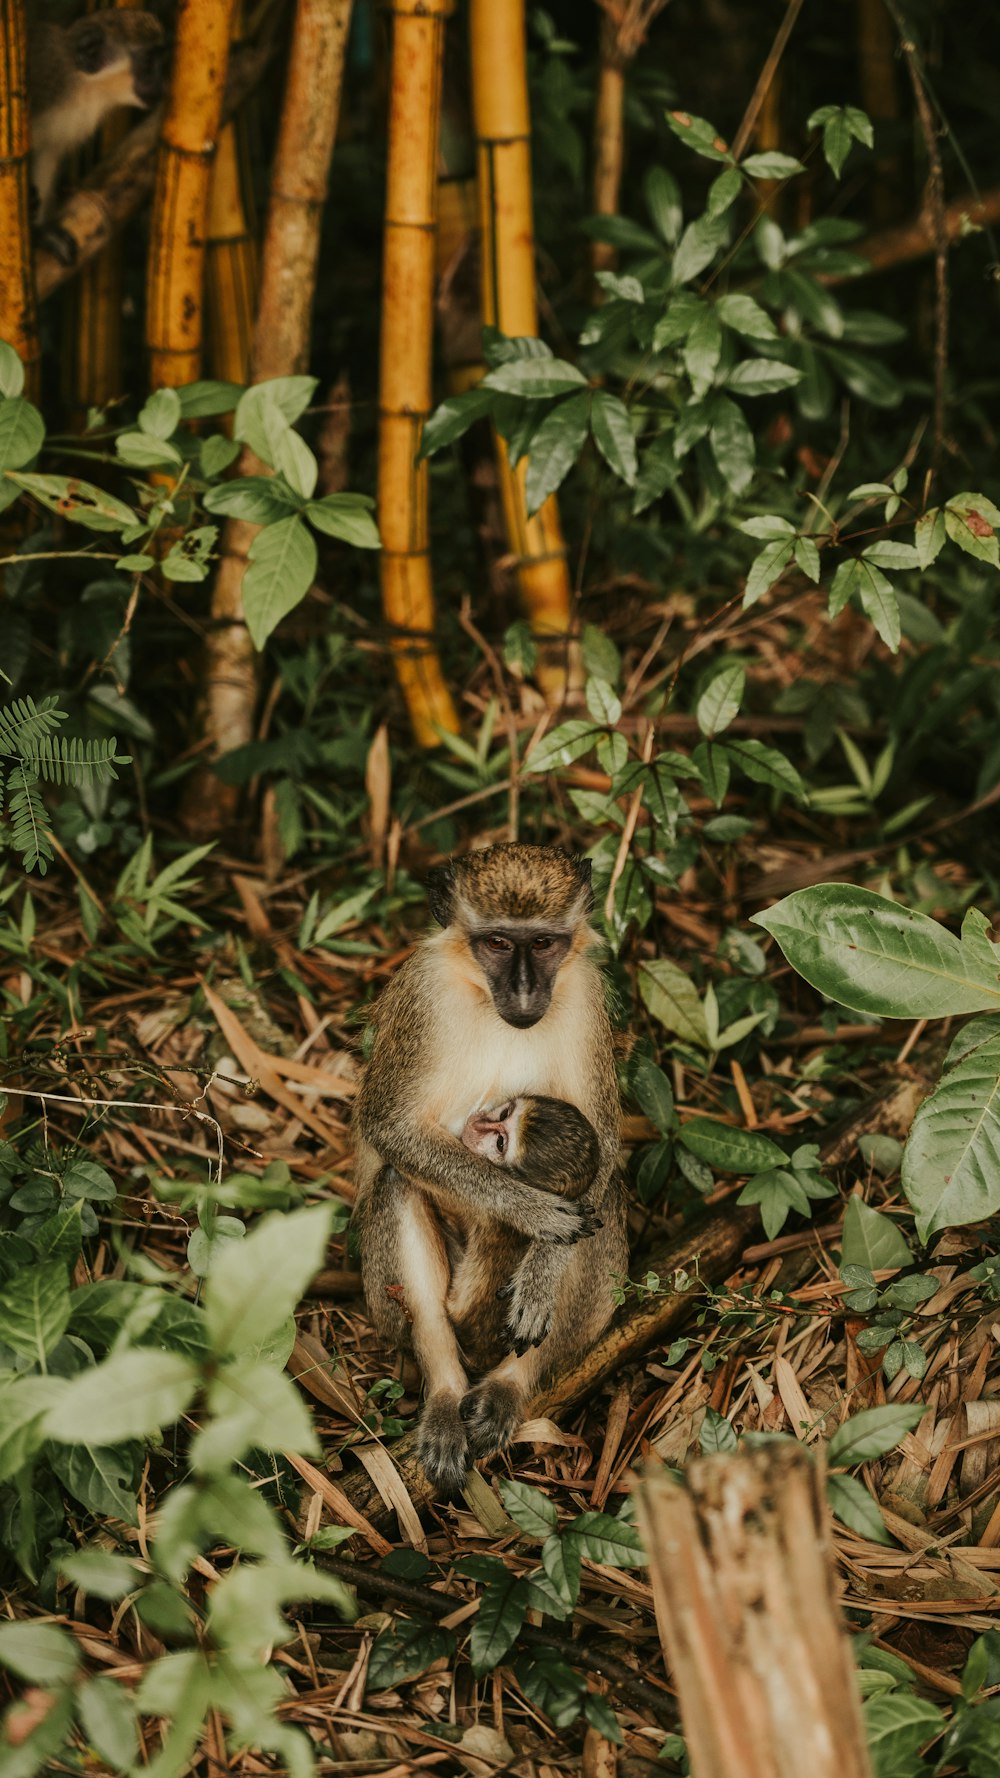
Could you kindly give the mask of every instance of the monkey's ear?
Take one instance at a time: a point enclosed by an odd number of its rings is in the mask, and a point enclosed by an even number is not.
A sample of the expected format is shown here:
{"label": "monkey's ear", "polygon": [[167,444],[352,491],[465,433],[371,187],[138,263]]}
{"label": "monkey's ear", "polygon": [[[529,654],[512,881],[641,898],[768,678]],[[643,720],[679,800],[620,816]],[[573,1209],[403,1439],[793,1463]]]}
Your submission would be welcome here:
{"label": "monkey's ear", "polygon": [[442,927],[447,927],[451,922],[454,882],[453,874],[450,864],[432,867],[427,874],[426,885],[430,910],[433,917]]}
{"label": "monkey's ear", "polygon": [[105,38],[103,26],[83,20],[74,34],[73,53],[76,66],[83,73],[94,74],[100,71],[105,61]]}
{"label": "monkey's ear", "polygon": [[578,857],[573,860],[575,876],[579,885],[581,894],[580,907],[582,914],[589,915],[594,909],[594,898],[592,888],[592,861],[586,858]]}

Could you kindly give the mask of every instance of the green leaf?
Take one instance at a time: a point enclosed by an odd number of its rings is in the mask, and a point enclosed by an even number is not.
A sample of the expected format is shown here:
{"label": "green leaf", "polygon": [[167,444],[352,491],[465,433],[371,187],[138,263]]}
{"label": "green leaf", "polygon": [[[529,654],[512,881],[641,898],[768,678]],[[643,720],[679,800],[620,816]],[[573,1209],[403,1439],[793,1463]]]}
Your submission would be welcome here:
{"label": "green leaf", "polygon": [[556,1591],[567,1607],[574,1608],[579,1595],[581,1571],[581,1548],[578,1542],[572,1538],[553,1533],[546,1540],[542,1549],[542,1561],[545,1572]]}
{"label": "green leaf", "polygon": [[470,1640],[470,1654],[473,1670],[478,1678],[490,1672],[504,1659],[522,1627],[527,1608],[526,1589],[516,1572],[505,1572],[500,1578],[488,1586],[481,1598],[479,1610],[473,1622]]}
{"label": "green leaf", "polygon": [[139,1349],[114,1355],[98,1365],[71,1378],[59,1400],[48,1411],[43,1426],[48,1437],[69,1444],[112,1445],[129,1438],[146,1436],[176,1422],[190,1402],[198,1385],[198,1370],[188,1359],[172,1353]]}
{"label": "green leaf", "polygon": [[585,697],[588,710],[596,723],[606,727],[612,728],[620,721],[622,713],[621,702],[612,686],[603,678],[592,676],[586,680]]}
{"label": "green leaf", "polygon": [[309,530],[299,517],[295,516],[268,525],[255,538],[249,550],[249,563],[243,578],[243,595],[247,626],[255,646],[260,649],[284,616],[302,601],[315,578],[318,560],[316,545]]}
{"label": "green leaf", "polygon": [[451,1632],[419,1620],[403,1620],[391,1630],[378,1636],[373,1644],[366,1677],[366,1689],[370,1693],[394,1688],[407,1680],[416,1678],[436,1662],[453,1654],[455,1647],[455,1638]]}
{"label": "green leaf", "polygon": [[80,1664],[76,1641],[68,1632],[54,1625],[37,1623],[27,1620],[0,1622],[0,1664],[32,1685],[57,1687],[71,1682]]}
{"label": "green leaf", "polygon": [[541,738],[532,749],[525,761],[525,768],[532,772],[549,772],[571,763],[591,750],[599,733],[592,720],[574,718],[557,726]]}
{"label": "green leaf", "polygon": [[901,1690],[878,1692],[865,1703],[863,1713],[874,1778],[919,1778],[927,1768],[919,1757],[921,1749],[941,1734],[946,1721],[940,1710],[927,1700]]}
{"label": "green leaf", "polygon": [[675,243],[679,235],[682,221],[682,205],[679,187],[673,176],[663,167],[653,166],[647,169],[644,180],[644,192],[647,208],[654,226],[665,242],[670,246]]}
{"label": "green leaf", "polygon": [[203,504],[208,512],[234,517],[254,524],[267,525],[294,514],[302,505],[301,498],[293,493],[280,477],[260,476],[238,477],[209,490],[203,496]]}
{"label": "green leaf", "polygon": [[162,440],[169,439],[180,423],[182,416],[182,407],[180,397],[174,388],[162,387],[148,397],[138,416],[138,427],[149,436]]}
{"label": "green leaf", "polygon": [[891,1404],[864,1410],[854,1415],[837,1429],[829,1440],[827,1457],[830,1467],[851,1467],[884,1455],[896,1448],[903,1438],[919,1424],[925,1410],[923,1404]]}
{"label": "green leaf", "polygon": [[631,1091],[641,1109],[662,1134],[670,1131],[675,1127],[676,1119],[674,1094],[669,1081],[661,1068],[647,1058],[641,1058],[631,1071]]}
{"label": "green leaf", "polygon": [[0,401],[0,473],[23,467],[37,456],[45,437],[45,426],[41,415],[31,402],[19,396]]}
{"label": "green leaf", "polygon": [[740,164],[742,171],[754,177],[769,180],[783,180],[806,170],[803,164],[794,157],[777,151],[765,151],[748,156]]}
{"label": "green leaf", "polygon": [[763,396],[791,387],[801,381],[803,374],[801,369],[781,361],[761,358],[741,360],[730,372],[727,380],[729,387],[746,396]]}
{"label": "green leaf", "polygon": [[809,801],[805,785],[799,774],[783,754],[756,739],[730,738],[725,745],[730,759],[752,780],[789,794],[803,802]]}
{"label": "green leaf", "polygon": [[713,124],[707,120],[678,110],[665,112],[665,120],[672,131],[690,148],[704,157],[718,161],[731,161],[732,157],[728,145],[721,137]]}
{"label": "green leaf", "polygon": [[561,402],[548,413],[532,436],[529,452],[529,463],[526,482],[526,501],[529,514],[537,512],[551,494],[555,492],[577,460],[585,444],[588,432],[591,400],[589,391],[584,391]]}
{"label": "green leaf", "polygon": [[882,539],[865,548],[862,553],[862,560],[874,563],[877,567],[893,569],[909,569],[921,566],[919,553],[914,546],[891,539]]}
{"label": "green leaf", "polygon": [[892,1543],[877,1503],[859,1478],[834,1474],[827,1477],[826,1486],[827,1500],[831,1513],[845,1525],[870,1541],[885,1545]]}
{"label": "green leaf", "polygon": [[132,1562],[107,1550],[95,1547],[82,1549],[68,1556],[61,1557],[58,1564],[60,1572],[90,1595],[107,1600],[116,1600],[144,1585],[144,1579]]}
{"label": "green leaf", "polygon": [[699,1438],[699,1448],[703,1456],[737,1450],[738,1440],[734,1429],[729,1420],[709,1405],[706,1410]]}
{"label": "green leaf", "polygon": [[709,265],[730,236],[726,217],[703,216],[694,221],[684,230],[674,254],[672,270],[674,283],[680,285],[691,282]]}
{"label": "green leaf", "polygon": [[682,350],[682,357],[691,382],[693,395],[697,398],[703,397],[711,387],[719,365],[722,345],[722,327],[712,307],[705,306],[689,332]]}
{"label": "green leaf", "polygon": [[740,408],[726,396],[716,396],[711,405],[711,422],[709,432],[709,444],[719,472],[735,495],[743,494],[752,483],[756,462],[756,450],[754,436]]}
{"label": "green leaf", "polygon": [[769,1139],[756,1132],[734,1128],[710,1118],[699,1116],[682,1123],[678,1132],[679,1139],[686,1148],[707,1164],[721,1171],[733,1174],[752,1174],[787,1165],[787,1157],[783,1150]]}
{"label": "green leaf", "polygon": [[716,311],[724,324],[745,337],[755,339],[772,340],[778,337],[777,327],[764,309],[749,295],[734,293],[724,295],[717,300]]}
{"label": "green leaf", "polygon": [[71,1304],[67,1268],[63,1261],[55,1260],[20,1272],[0,1290],[0,1339],[44,1371],[46,1358],[61,1338],[68,1324]]}
{"label": "green leaf", "polygon": [[353,497],[331,494],[317,500],[310,500],[305,509],[305,516],[314,526],[326,534],[359,548],[370,549],[381,549],[381,540],[377,526],[370,512]]}
{"label": "green leaf", "polygon": [[932,1094],[919,1106],[904,1150],[901,1175],[903,1190],[915,1213],[919,1237],[923,1242],[939,1229],[975,1222],[992,1215],[1000,1202],[1000,1036],[976,1047],[946,1073]]}
{"label": "green leaf", "polygon": [[756,603],[763,595],[781,576],[793,557],[794,538],[774,538],[756,557],[747,576],[743,605],[745,609]]}
{"label": "green leaf", "polygon": [[494,401],[493,394],[480,386],[447,398],[435,409],[426,422],[422,430],[419,458],[427,458],[459,438],[480,419],[490,414]]}
{"label": "green leaf", "polygon": [[944,524],[948,537],[966,553],[995,567],[1000,565],[1000,545],[994,533],[994,521],[989,514],[990,504],[982,495],[959,495],[950,500],[944,510]]}
{"label": "green leaf", "polygon": [[990,970],[939,923],[864,889],[841,884],[826,884],[795,892],[764,913],[752,916],[752,921],[772,933],[790,964],[824,995],[856,1011],[897,1018],[933,1018],[1000,1008],[1000,972]]}
{"label": "green leaf", "polygon": [[521,1482],[501,1478],[499,1484],[501,1499],[507,1512],[521,1530],[530,1536],[544,1539],[555,1529],[557,1521],[557,1511],[553,1502],[539,1489]]}
{"label": "green leaf", "polygon": [[0,395],[6,398],[19,397],[23,391],[25,379],[24,365],[14,348],[5,341],[0,340]]}
{"label": "green leaf", "polygon": [[912,1259],[909,1246],[897,1225],[892,1219],[868,1206],[859,1196],[853,1195],[848,1201],[844,1218],[841,1257],[842,1266],[863,1266],[870,1272],[909,1265]]}
{"label": "green leaf", "polygon": [[563,1542],[570,1540],[577,1544],[581,1555],[594,1562],[626,1569],[645,1566],[648,1558],[638,1532],[634,1527],[611,1515],[601,1512],[585,1512],[572,1521],[563,1533]]}
{"label": "green leaf", "polygon": [[858,589],[862,606],[883,642],[895,653],[898,649],[901,636],[901,628],[898,602],[893,587],[881,570],[863,557],[858,563]]}
{"label": "green leaf", "polygon": [[931,508],[916,521],[915,530],[915,544],[921,569],[926,569],[936,559],[946,540],[945,516],[939,508]]}
{"label": "green leaf", "polygon": [[279,1330],[298,1305],[306,1287],[321,1266],[330,1232],[332,1209],[326,1205],[318,1205],[282,1215],[276,1213],[263,1218],[242,1241],[227,1244],[216,1260],[203,1297],[213,1349],[219,1355],[237,1354],[264,1343]]}
{"label": "green leaf", "polygon": [[733,663],[716,673],[698,700],[696,708],[696,717],[699,728],[705,737],[712,737],[724,731],[738,715],[745,688],[745,670],[741,664]]}
{"label": "green leaf", "polygon": [[624,1739],[622,1730],[611,1708],[599,1693],[588,1690],[583,1699],[583,1713],[588,1723],[606,1740],[615,1745],[623,1745]]}
{"label": "green leaf", "polygon": [[743,187],[741,172],[735,166],[726,169],[713,180],[707,195],[706,207],[708,215],[712,218],[721,217],[726,213],[739,195]]}
{"label": "green leaf", "polygon": [[87,1681],[77,1692],[77,1705],[85,1737],[104,1762],[119,1770],[130,1770],[138,1756],[138,1739],[132,1695],[126,1687],[107,1677],[96,1677]]}
{"label": "green leaf", "polygon": [[737,1202],[741,1204],[759,1204],[762,1223],[769,1239],[774,1239],[784,1225],[790,1210],[805,1215],[810,1215],[809,1197],[797,1176],[785,1168],[775,1168],[754,1174],[741,1192]]}
{"label": "green leaf", "polygon": [[903,394],[902,386],[887,365],[872,357],[867,358],[845,352],[839,348],[827,347],[824,352],[828,362],[835,370],[850,391],[860,399],[878,407],[893,408],[899,405]]}
{"label": "green leaf", "polygon": [[84,1444],[56,1445],[50,1448],[48,1459],[57,1477],[72,1496],[93,1513],[119,1518],[129,1525],[137,1524],[137,1507],[132,1481],[132,1464],[128,1450]]}
{"label": "green leaf", "polygon": [[96,531],[107,532],[126,530],[136,525],[136,514],[132,509],[103,490],[76,478],[51,475],[38,475],[7,471],[7,478],[57,515]]}
{"label": "green leaf", "polygon": [[591,403],[590,424],[595,443],[611,470],[630,486],[635,486],[638,472],[635,436],[628,411],[621,399],[600,388],[594,392]]}
{"label": "green leaf", "polygon": [[508,361],[491,370],[484,379],[481,388],[495,390],[533,400],[539,400],[578,392],[587,386],[587,379],[573,364],[553,358],[527,358]]}
{"label": "green leaf", "polygon": [[683,971],[667,958],[641,962],[639,968],[639,990],[644,1003],[649,1011],[665,1028],[701,1049],[709,1049],[704,1010],[694,985]]}
{"label": "green leaf", "polygon": [[186,419],[213,417],[235,410],[243,392],[242,385],[218,380],[203,379],[180,387],[177,391],[181,404],[182,416]]}
{"label": "green leaf", "polygon": [[116,452],[122,463],[140,469],[154,468],[163,465],[179,466],[183,459],[176,447],[167,441],[152,437],[141,431],[130,431],[119,434],[116,440]]}
{"label": "green leaf", "polygon": [[62,1380],[30,1374],[17,1376],[7,1373],[0,1377],[0,1482],[8,1481],[28,1464],[44,1440],[42,1421],[52,1402],[60,1396],[64,1387]]}
{"label": "green leaf", "polygon": [[637,479],[632,511],[635,516],[642,512],[676,482],[680,470],[674,452],[673,439],[670,432],[664,432],[643,453]]}

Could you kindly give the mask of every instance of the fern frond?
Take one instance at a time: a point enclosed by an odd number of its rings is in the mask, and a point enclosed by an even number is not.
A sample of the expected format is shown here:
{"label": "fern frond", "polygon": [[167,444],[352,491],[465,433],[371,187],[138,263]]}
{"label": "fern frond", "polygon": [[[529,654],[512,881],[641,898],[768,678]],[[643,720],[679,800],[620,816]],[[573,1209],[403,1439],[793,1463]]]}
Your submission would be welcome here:
{"label": "fern frond", "polygon": [[25,767],[51,783],[77,785],[108,783],[117,779],[115,763],[127,763],[127,757],[116,756],[116,738],[83,740],[75,737],[46,736],[23,751]]}
{"label": "fern frond", "polygon": [[44,875],[54,854],[51,838],[52,829],[38,786],[38,779],[27,766],[17,766],[10,772],[8,816],[13,846],[20,853],[24,869],[38,869],[40,875]]}
{"label": "fern frond", "polygon": [[53,696],[47,696],[37,706],[31,697],[15,700],[0,709],[0,753],[15,758],[24,757],[33,747],[59,727],[66,718],[66,713],[57,708],[57,699]]}

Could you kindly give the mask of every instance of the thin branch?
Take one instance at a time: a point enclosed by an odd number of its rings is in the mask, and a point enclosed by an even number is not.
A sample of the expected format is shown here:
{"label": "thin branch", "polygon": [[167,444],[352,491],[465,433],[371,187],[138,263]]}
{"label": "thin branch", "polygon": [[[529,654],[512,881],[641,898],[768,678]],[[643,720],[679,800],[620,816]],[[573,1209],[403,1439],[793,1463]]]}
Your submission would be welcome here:
{"label": "thin branch", "polygon": [[738,161],[742,156],[752,136],[761,109],[802,6],[804,0],[788,0],[786,14],[777,32],[738,130],[731,146],[732,157]]}

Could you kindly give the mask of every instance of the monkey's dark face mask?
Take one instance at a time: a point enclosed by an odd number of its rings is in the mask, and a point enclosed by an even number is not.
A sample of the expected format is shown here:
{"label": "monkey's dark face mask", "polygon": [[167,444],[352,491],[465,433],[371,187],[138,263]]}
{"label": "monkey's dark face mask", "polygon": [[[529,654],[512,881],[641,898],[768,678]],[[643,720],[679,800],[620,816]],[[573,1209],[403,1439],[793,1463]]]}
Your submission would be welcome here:
{"label": "monkey's dark face mask", "polygon": [[495,1008],[503,1020],[515,1028],[531,1028],[543,1018],[550,1004],[556,975],[570,948],[570,934],[519,924],[512,924],[470,934],[470,947],[489,983]]}

